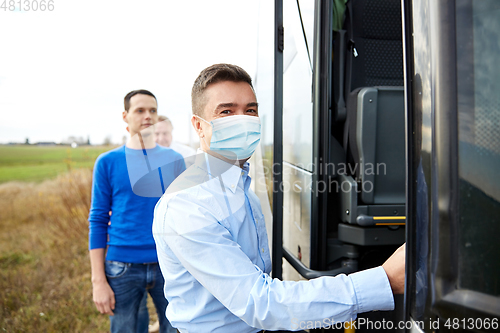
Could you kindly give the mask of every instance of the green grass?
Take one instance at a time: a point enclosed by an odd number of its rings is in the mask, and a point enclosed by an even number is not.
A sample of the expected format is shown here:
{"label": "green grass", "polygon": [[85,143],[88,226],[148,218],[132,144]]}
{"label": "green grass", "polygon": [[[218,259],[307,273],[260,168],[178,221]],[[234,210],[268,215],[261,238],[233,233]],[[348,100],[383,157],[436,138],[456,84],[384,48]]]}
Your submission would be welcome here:
{"label": "green grass", "polygon": [[[88,214],[91,202],[92,166],[97,155],[114,147],[86,147],[70,149],[63,147],[9,146],[0,146],[0,177],[0,182],[6,182],[0,185],[0,332],[78,332],[84,333],[109,332],[109,317],[99,313],[93,301],[90,264],[88,254]],[[149,296],[148,305],[151,323],[158,319]],[[50,178],[59,173],[57,177],[42,182],[45,178]],[[10,180],[25,180],[25,182],[8,182]]]}
{"label": "green grass", "polygon": [[0,332],[76,332],[89,333],[109,331],[109,318],[98,312],[93,302],[90,265],[88,257],[88,215],[90,204],[92,176],[91,169],[98,155],[115,147],[93,146],[73,148],[62,146],[0,146],[0,184],[0,217]]}
{"label": "green grass", "polygon": [[71,148],[67,146],[51,146],[10,145],[6,146],[0,146],[0,183],[15,181],[38,182],[48,179],[54,178],[58,175],[73,169],[84,168],[92,168],[97,157],[102,153],[114,148],[113,146],[84,146],[75,148]]}
{"label": "green grass", "polygon": [[99,314],[93,302],[90,264],[88,256],[88,225],[87,218],[90,205],[92,174],[89,168],[80,168],[61,174],[55,178],[38,183],[32,182],[11,182],[0,185],[0,332],[74,332],[89,333],[109,331],[109,316]]}

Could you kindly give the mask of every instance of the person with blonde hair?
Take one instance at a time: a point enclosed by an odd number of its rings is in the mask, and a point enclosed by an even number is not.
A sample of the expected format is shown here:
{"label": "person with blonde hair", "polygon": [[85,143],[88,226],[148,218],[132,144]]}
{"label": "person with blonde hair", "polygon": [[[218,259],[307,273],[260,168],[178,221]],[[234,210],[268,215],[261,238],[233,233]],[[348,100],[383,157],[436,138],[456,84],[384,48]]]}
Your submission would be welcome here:
{"label": "person with blonde hair", "polygon": [[196,150],[186,145],[176,142],[172,137],[172,133],[174,128],[172,123],[168,117],[161,115],[158,118],[158,122],[155,126],[155,141],[161,146],[170,148],[177,152],[183,156],[187,167],[192,164],[191,161],[193,160],[196,153]]}

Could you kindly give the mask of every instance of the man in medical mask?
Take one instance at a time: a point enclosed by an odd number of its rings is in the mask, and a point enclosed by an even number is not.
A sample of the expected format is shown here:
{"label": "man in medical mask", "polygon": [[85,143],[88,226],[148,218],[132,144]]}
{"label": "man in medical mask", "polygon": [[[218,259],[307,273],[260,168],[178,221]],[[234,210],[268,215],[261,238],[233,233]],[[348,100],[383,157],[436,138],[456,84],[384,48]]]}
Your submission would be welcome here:
{"label": "man in medical mask", "polygon": [[392,310],[394,306],[393,293],[402,293],[404,289],[404,247],[400,248],[382,266],[346,276],[324,277],[301,282],[283,281],[270,278],[271,262],[264,219],[259,200],[250,188],[249,165],[247,161],[253,153],[260,140],[260,122],[257,102],[250,77],[241,67],[218,63],[203,70],[195,81],[192,91],[193,125],[200,138],[200,149],[195,163],[173,182],[155,208],[153,234],[156,242],[160,267],[165,279],[165,294],[169,302],[166,314],[169,321],[181,332],[242,332],[255,333],[264,330],[299,330],[306,321],[321,322],[326,326],[335,322],[353,320],[358,313],[376,310]]}

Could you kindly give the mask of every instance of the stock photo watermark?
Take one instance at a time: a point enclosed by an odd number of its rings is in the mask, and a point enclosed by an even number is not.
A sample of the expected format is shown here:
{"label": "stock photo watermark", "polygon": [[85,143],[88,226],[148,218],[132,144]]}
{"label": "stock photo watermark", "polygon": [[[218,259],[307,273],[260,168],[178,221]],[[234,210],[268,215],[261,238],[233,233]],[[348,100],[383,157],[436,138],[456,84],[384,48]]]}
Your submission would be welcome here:
{"label": "stock photo watermark", "polygon": [[[292,168],[282,168],[282,164],[276,163],[270,166],[266,163],[263,164],[264,175],[254,180],[260,186],[269,190],[270,180],[272,184],[272,190],[275,194],[279,191],[285,193],[298,193],[311,192],[316,196],[326,193],[370,193],[374,191],[375,185],[375,177],[387,176],[387,167],[385,163],[374,164],[370,163],[340,163],[336,164],[321,162],[317,164],[313,163],[306,165],[296,165]],[[156,156],[141,153],[137,154],[132,151],[127,151],[126,157],[130,182],[135,194],[140,196],[151,197],[161,196],[165,191],[167,186],[163,185],[162,171],[174,166],[176,162],[166,164]],[[206,153],[202,153],[184,159],[185,164],[197,164],[200,170],[204,170],[212,177],[199,178],[197,182],[190,181],[175,189],[179,190],[199,185],[213,177],[219,178],[234,165],[215,158],[210,157],[210,161],[205,157]],[[301,178],[297,170],[307,170],[308,175],[326,175],[322,180],[315,177]],[[274,176],[282,174],[282,182],[275,181]]]}
{"label": "stock photo watermark", "polygon": [[[320,157],[319,161],[316,157],[313,162],[305,164],[301,163],[294,164],[293,166],[299,169],[311,171],[319,175],[345,175],[349,174],[372,175],[387,175],[387,167],[385,163],[342,163],[324,162]],[[278,163],[273,163],[271,167],[267,167],[267,163],[264,163],[264,171],[267,175],[271,170],[275,174],[280,174],[279,170],[280,164]]]}
{"label": "stock photo watermark", "polygon": [[[303,170],[312,170],[317,176],[327,175],[327,180],[313,180],[305,181],[298,179],[296,169],[288,168],[283,170],[283,178],[280,184],[273,180],[273,192],[292,192],[299,193],[305,190],[312,192],[316,196],[325,193],[349,193],[353,191],[357,193],[371,193],[374,189],[374,176],[387,176],[387,167],[385,163],[379,163],[375,164],[371,163],[354,163],[350,164],[346,163],[329,163],[322,162],[318,163],[312,163],[305,165],[299,164],[293,166]],[[264,164],[264,174],[269,175],[279,175],[281,168],[281,164],[275,163],[270,167]],[[266,179],[262,177],[257,180],[260,186],[267,186]],[[341,176],[357,175],[360,182],[344,177],[339,177]]]}
{"label": "stock photo watermark", "polygon": [[6,11],[15,12],[34,12],[55,11],[55,0],[4,0],[0,0],[1,5],[0,6],[0,11],[8,12]]}
{"label": "stock photo watermark", "polygon": [[456,330],[460,329],[477,330],[497,330],[499,327],[498,318],[449,318],[445,320],[434,319],[430,319],[426,321],[392,321],[383,319],[381,320],[371,320],[367,318],[359,318],[349,322],[342,322],[336,321],[332,318],[326,318],[322,320],[310,321],[302,321],[292,318],[292,329],[316,329],[323,328],[328,329],[332,328],[339,329],[355,329],[380,330],[384,331],[391,330],[400,330],[404,329],[409,330],[413,328],[423,329],[427,328],[438,331],[439,327]]}

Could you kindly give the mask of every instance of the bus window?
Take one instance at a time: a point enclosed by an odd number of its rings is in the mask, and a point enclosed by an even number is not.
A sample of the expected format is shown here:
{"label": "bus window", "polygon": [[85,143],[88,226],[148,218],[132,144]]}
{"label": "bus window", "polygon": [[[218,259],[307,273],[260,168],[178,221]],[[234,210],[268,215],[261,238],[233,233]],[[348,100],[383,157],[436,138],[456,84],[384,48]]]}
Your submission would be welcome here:
{"label": "bus window", "polygon": [[[313,106],[311,97],[312,89],[312,69],[308,50],[314,50],[306,38],[308,31],[312,30],[312,23],[310,19],[304,22],[303,18],[310,18],[314,12],[314,5],[298,8],[298,3],[288,1],[283,4],[283,16],[285,32],[283,87],[283,160],[306,170],[313,171],[312,146],[312,110]],[[307,22],[311,27],[302,25]]]}
{"label": "bus window", "polygon": [[500,89],[498,60],[500,56],[500,2],[493,0],[482,1],[457,1],[457,55],[458,109],[459,199],[458,244],[458,288],[472,290],[500,297],[500,285],[498,278],[500,274],[500,247],[497,242],[500,231],[500,179],[498,173],[500,169]]}
{"label": "bus window", "polygon": [[453,2],[434,2],[422,0],[412,2],[414,71],[411,82],[412,96],[412,127],[410,165],[411,175],[409,209],[411,221],[408,242],[411,248],[407,279],[408,283],[407,305],[410,317],[426,332],[436,331],[436,324],[445,330],[458,330],[457,322],[470,322],[460,328],[478,332],[486,328],[477,325],[496,323],[500,317],[500,286],[498,277],[500,273],[500,250],[497,239],[500,232],[500,137],[500,84],[498,80],[500,69],[497,64],[500,54],[500,2],[493,0],[457,0]]}
{"label": "bus window", "polygon": [[[313,110],[312,91],[313,77],[312,66],[313,52],[314,3],[310,1],[283,1],[283,10],[284,41],[283,62],[283,181],[282,185],[283,195],[283,247],[289,251],[306,266],[310,267],[311,247],[311,236],[310,228],[312,199],[311,194],[312,173],[314,169],[313,152]],[[283,269],[283,278],[290,280],[297,280],[301,278],[291,266],[285,262]]]}

